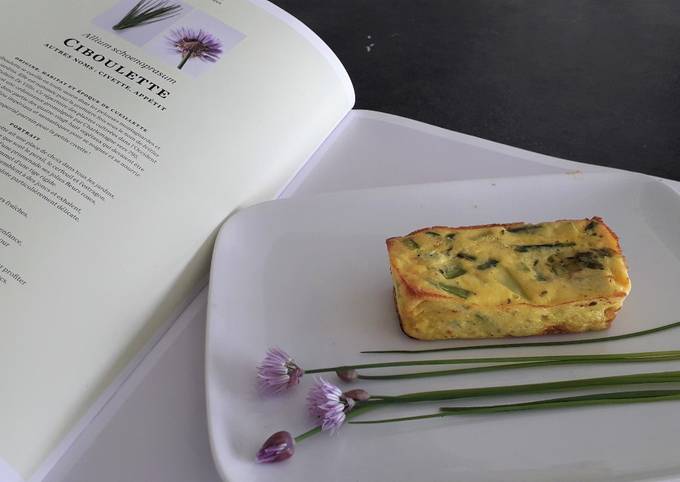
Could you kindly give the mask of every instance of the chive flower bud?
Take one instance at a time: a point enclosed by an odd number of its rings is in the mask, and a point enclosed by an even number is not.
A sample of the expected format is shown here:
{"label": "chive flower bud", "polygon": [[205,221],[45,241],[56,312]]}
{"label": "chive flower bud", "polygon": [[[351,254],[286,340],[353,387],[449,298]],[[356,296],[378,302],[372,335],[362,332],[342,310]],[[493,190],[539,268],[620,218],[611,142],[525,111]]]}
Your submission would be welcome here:
{"label": "chive flower bud", "polygon": [[276,463],[288,459],[294,455],[295,447],[295,441],[289,432],[285,431],[279,431],[268,438],[256,454],[256,463]]}
{"label": "chive flower bud", "polygon": [[368,401],[370,397],[369,393],[362,389],[355,389],[344,392],[344,398],[355,400],[353,401],[359,402]]}
{"label": "chive flower bud", "polygon": [[338,368],[336,371],[336,375],[343,381],[349,383],[356,381],[358,377],[358,373],[356,369],[346,368]]}

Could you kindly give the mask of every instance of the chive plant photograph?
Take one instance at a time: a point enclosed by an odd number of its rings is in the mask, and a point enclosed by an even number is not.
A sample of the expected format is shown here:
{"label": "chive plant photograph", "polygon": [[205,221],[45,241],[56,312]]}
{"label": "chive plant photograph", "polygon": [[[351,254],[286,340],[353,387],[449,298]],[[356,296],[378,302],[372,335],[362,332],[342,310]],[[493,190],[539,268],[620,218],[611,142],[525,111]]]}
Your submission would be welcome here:
{"label": "chive plant photograph", "polygon": [[131,8],[112,28],[115,30],[123,30],[131,28],[137,28],[170,19],[179,15],[182,9],[181,5],[164,0],[141,0]]}
{"label": "chive plant photograph", "polygon": [[121,0],[104,12],[93,19],[93,23],[98,27],[109,33],[113,33],[138,46],[143,46],[192,11],[193,7],[178,0]]}
{"label": "chive plant photograph", "polygon": [[170,67],[177,69],[193,77],[199,77],[213,69],[224,57],[227,52],[236,46],[245,37],[242,33],[214,18],[198,10],[194,10],[172,25],[168,26],[165,30],[146,45],[144,49]]}

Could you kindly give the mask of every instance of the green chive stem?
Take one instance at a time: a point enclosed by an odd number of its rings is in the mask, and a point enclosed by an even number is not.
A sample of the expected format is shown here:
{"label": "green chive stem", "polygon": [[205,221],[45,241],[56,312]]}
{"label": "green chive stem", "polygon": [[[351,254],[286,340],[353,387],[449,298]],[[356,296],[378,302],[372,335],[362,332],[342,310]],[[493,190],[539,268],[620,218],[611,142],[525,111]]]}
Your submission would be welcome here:
{"label": "green chive stem", "polygon": [[453,347],[427,349],[409,350],[369,350],[361,351],[362,354],[397,354],[426,353],[483,349],[513,348],[522,347],[553,346],[584,344],[625,339],[641,336],[658,332],[674,328],[680,326],[680,321],[645,330],[619,335],[605,337],[560,341],[536,342],[509,343],[486,345],[472,345]]}
{"label": "green chive stem", "polygon": [[298,443],[306,439],[307,438],[317,434],[321,432],[322,430],[320,426],[317,426],[295,437],[294,438],[295,442]]}
{"label": "green chive stem", "polygon": [[440,407],[441,412],[453,414],[477,414],[494,413],[549,408],[556,408],[591,405],[630,403],[654,401],[676,400],[680,398],[680,390],[649,390],[645,391],[617,392],[555,398],[551,399],[511,404],[504,404],[476,407]]}
{"label": "green chive stem", "polygon": [[680,390],[652,390],[648,391],[618,392],[558,398],[520,403],[485,406],[451,407],[441,407],[440,412],[424,415],[384,419],[347,422],[353,424],[374,424],[435,418],[458,415],[473,415],[501,413],[547,409],[568,408],[587,406],[644,403],[678,400],[680,399]]}
{"label": "green chive stem", "polygon": [[[515,363],[456,369],[394,374],[382,375],[366,375],[359,373],[357,378],[363,380],[395,380],[406,379],[427,378],[445,376],[451,376],[475,373],[479,373],[508,370],[511,369],[521,369],[539,367],[546,367],[594,363],[592,360],[552,360],[550,361],[543,361],[519,363]],[[595,363],[621,363],[661,361],[663,360],[651,360],[624,359],[620,360],[613,360],[599,361]]]}
{"label": "green chive stem", "polygon": [[461,364],[493,363],[506,362],[514,363],[519,362],[538,362],[595,363],[630,362],[634,361],[639,362],[669,361],[680,359],[680,350],[673,351],[661,351],[607,354],[565,355],[521,356],[497,357],[486,357],[464,358],[421,360],[413,360],[390,362],[344,365],[305,370],[309,374],[328,372],[334,372],[340,370],[385,368],[396,367]]}
{"label": "green chive stem", "polygon": [[440,412],[429,414],[414,416],[401,417],[385,419],[351,421],[347,423],[351,424],[355,424],[359,425],[366,424],[376,424],[396,422],[409,421],[427,419],[436,418],[440,418],[453,415],[443,411]]}
{"label": "green chive stem", "polygon": [[456,389],[409,393],[400,395],[372,395],[367,403],[380,404],[389,404],[412,403],[428,401],[450,400],[464,398],[491,396],[537,393],[574,389],[585,389],[597,387],[640,384],[673,383],[680,382],[680,371],[668,371],[603,377],[514,385]]}

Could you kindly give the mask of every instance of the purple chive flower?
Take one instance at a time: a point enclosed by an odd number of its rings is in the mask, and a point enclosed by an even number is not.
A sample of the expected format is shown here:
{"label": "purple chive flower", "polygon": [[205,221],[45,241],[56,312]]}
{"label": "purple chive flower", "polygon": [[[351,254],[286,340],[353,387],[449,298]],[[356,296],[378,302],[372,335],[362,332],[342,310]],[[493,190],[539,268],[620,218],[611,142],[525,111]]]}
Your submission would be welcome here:
{"label": "purple chive flower", "polygon": [[[345,395],[338,387],[327,382],[322,378],[318,378],[310,390],[307,397],[308,407],[309,413],[314,417],[319,419],[321,427],[323,431],[330,431],[332,435],[341,427],[346,418],[346,413],[352,410],[356,403],[356,399],[348,391]],[[362,390],[356,390],[361,392],[366,393]]]}
{"label": "purple chive flower", "polygon": [[289,432],[285,431],[279,431],[267,439],[257,453],[256,458],[256,463],[273,463],[285,460],[293,456],[295,449],[295,443],[293,438]]}
{"label": "purple chive flower", "polygon": [[206,32],[201,29],[197,31],[190,28],[182,27],[172,31],[166,39],[173,51],[181,55],[182,59],[177,68],[182,69],[186,62],[192,58],[197,58],[203,61],[212,62],[216,62],[223,52],[221,41],[211,34]]}
{"label": "purple chive flower", "polygon": [[257,374],[260,390],[264,393],[273,393],[280,392],[293,386],[298,384],[304,373],[303,369],[299,367],[287,353],[278,347],[274,347],[269,349],[263,361],[257,368]]}

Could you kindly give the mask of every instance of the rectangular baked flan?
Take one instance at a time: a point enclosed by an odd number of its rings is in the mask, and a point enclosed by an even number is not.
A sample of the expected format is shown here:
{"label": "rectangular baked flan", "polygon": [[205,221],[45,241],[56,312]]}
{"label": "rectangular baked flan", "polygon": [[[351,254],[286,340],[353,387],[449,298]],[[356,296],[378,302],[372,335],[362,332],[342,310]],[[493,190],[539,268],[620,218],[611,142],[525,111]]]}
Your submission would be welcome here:
{"label": "rectangular baked flan", "polygon": [[416,339],[429,340],[509,337],[581,332],[608,329],[632,286],[617,235],[598,216],[590,219],[553,221],[536,224],[517,223],[474,226],[456,228],[439,226],[421,229],[406,236],[389,238],[387,244],[396,305],[402,329],[408,335]]}

